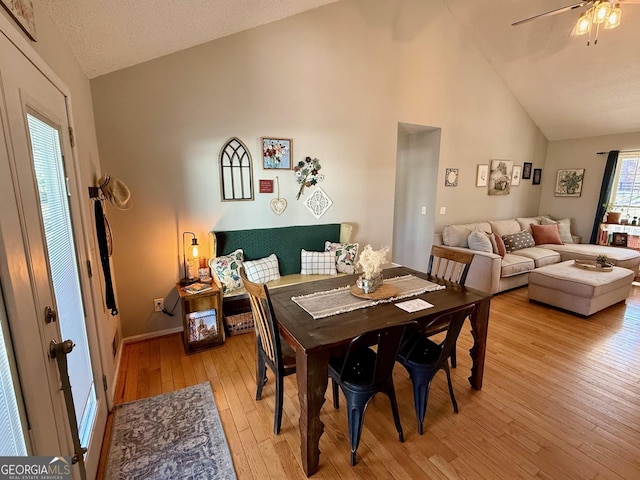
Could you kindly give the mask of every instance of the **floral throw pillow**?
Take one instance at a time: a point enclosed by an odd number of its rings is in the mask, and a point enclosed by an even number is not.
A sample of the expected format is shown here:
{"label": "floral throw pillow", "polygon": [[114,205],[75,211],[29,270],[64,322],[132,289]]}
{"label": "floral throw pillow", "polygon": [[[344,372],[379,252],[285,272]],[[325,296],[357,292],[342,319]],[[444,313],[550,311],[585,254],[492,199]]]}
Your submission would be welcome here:
{"label": "floral throw pillow", "polygon": [[242,249],[237,249],[237,250],[227,255],[217,257],[210,259],[209,264],[211,270],[219,280],[222,285],[223,293],[227,293],[242,287],[242,281],[239,275],[239,269],[242,265],[244,258]]}
{"label": "floral throw pillow", "polygon": [[358,243],[347,244],[335,243],[326,240],[325,245],[325,252],[334,252],[336,257],[336,270],[341,273],[351,274],[355,273],[355,261],[358,253],[359,245]]}
{"label": "floral throw pillow", "polygon": [[531,233],[526,231],[523,231],[518,233],[507,235],[503,235],[502,238],[504,242],[506,248],[506,252],[509,253],[521,249],[535,247],[535,241]]}

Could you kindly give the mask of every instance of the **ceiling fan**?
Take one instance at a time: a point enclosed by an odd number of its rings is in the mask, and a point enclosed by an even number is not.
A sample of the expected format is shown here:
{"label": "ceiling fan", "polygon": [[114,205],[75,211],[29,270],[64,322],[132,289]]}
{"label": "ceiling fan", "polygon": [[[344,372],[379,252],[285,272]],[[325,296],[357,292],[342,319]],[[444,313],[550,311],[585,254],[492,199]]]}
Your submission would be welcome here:
{"label": "ceiling fan", "polygon": [[597,37],[601,23],[605,29],[612,29],[617,27],[620,23],[622,12],[620,8],[620,4],[640,4],[640,0],[585,0],[563,7],[532,16],[513,23],[512,26],[516,26],[544,17],[551,16],[581,8],[586,6],[588,7],[581,15],[578,19],[571,33],[573,35],[582,35],[589,34],[588,46],[591,41],[591,35],[592,27],[595,26],[595,39],[594,44],[597,44]]}

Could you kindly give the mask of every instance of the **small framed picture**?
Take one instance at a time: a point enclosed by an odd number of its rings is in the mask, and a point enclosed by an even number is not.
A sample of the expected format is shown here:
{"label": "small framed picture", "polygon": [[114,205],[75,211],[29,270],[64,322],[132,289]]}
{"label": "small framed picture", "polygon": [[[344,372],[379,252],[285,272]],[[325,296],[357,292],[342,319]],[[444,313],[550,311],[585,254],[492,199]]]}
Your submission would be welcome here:
{"label": "small framed picture", "polygon": [[627,247],[628,243],[628,234],[624,232],[614,232],[612,235],[612,239],[611,244],[612,246],[623,247]]}
{"label": "small framed picture", "polygon": [[532,163],[528,162],[524,162],[523,165],[522,175],[521,179],[529,179],[531,178],[532,170]]}
{"label": "small framed picture", "polygon": [[458,185],[458,181],[459,169],[457,168],[446,168],[445,179],[445,186],[450,187],[455,187]]}
{"label": "small framed picture", "polygon": [[522,167],[520,166],[514,166],[512,172],[511,186],[518,186],[520,183],[521,175],[521,171]]}
{"label": "small framed picture", "polygon": [[533,177],[532,184],[535,185],[539,185],[541,182],[542,169],[534,169],[533,172]]}
{"label": "small framed picture", "polygon": [[292,156],[292,139],[283,139],[262,137],[262,145],[263,169],[283,169],[287,170],[292,168],[292,164],[291,160]]}
{"label": "small framed picture", "polygon": [[489,165],[485,164],[479,164],[477,168],[477,173],[476,186],[479,187],[483,187],[487,186],[488,182]]}

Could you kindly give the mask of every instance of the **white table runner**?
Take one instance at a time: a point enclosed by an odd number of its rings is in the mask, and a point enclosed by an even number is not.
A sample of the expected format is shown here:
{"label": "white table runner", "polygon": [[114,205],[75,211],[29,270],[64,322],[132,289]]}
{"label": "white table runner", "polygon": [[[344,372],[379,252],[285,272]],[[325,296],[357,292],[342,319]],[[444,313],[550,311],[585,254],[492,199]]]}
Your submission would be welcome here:
{"label": "white table runner", "polygon": [[376,300],[364,299],[351,295],[350,286],[342,287],[336,289],[290,298],[315,319],[319,319],[334,315],[372,306],[382,303],[386,303],[428,292],[445,289],[446,287],[412,275],[407,275],[384,280],[384,284],[390,285],[398,289],[398,295],[392,298]]}

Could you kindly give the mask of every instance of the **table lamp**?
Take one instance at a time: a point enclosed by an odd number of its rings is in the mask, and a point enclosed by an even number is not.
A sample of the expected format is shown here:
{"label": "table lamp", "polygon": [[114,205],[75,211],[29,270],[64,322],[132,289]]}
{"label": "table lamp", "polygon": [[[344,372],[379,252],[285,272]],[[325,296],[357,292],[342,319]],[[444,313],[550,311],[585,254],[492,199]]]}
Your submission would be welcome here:
{"label": "table lamp", "polygon": [[[180,281],[180,285],[184,286],[192,284],[198,280],[197,276],[193,276],[190,268],[189,267],[190,262],[195,258],[198,258],[198,241],[194,232],[183,232],[183,257],[184,277]],[[188,250],[186,244],[186,239],[188,235],[192,235],[191,243]],[[189,263],[187,260],[187,251],[189,251]]]}

